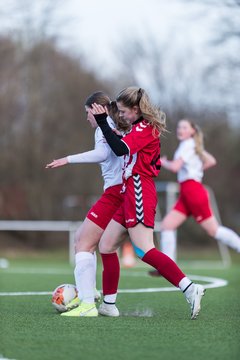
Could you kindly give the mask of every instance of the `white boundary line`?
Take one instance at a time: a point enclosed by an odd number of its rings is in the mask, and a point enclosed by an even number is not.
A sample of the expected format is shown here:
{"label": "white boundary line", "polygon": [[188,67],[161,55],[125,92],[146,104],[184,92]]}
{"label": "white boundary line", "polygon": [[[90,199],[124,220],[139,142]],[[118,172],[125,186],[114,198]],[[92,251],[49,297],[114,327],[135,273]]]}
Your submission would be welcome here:
{"label": "white boundary line", "polygon": [[[203,286],[206,289],[214,288],[223,287],[228,285],[228,281],[220,278],[208,277],[204,276],[192,275],[187,275],[193,280],[198,280],[209,283]],[[164,292],[179,291],[179,289],[174,287],[162,287],[160,288],[151,288],[129,289],[120,289],[119,288],[118,293],[147,293],[160,292]],[[36,292],[32,291],[34,292],[0,292],[0,296],[25,296],[48,295],[52,295],[52,291],[48,291]]]}

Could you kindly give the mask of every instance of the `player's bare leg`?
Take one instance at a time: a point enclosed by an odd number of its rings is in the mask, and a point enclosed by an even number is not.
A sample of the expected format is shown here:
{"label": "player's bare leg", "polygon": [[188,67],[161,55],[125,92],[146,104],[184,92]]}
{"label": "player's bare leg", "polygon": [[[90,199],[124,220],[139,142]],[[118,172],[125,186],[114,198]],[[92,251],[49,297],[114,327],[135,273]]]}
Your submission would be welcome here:
{"label": "player's bare leg", "polygon": [[232,230],[219,224],[214,216],[213,216],[200,223],[200,224],[203,228],[208,234],[209,235],[213,237],[217,240],[230,247],[238,252],[240,252],[240,238],[238,234]]}

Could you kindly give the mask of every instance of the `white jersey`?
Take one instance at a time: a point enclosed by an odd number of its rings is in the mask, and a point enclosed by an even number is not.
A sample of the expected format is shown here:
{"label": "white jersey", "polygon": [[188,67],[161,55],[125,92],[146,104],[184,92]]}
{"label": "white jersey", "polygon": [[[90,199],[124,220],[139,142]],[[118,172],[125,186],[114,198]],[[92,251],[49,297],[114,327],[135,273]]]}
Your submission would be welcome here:
{"label": "white jersey", "polygon": [[[95,132],[95,149],[99,146],[104,146],[107,152],[106,160],[105,160],[100,163],[102,175],[104,180],[104,190],[111,186],[112,186],[123,183],[122,182],[123,157],[120,157],[116,156],[108,144],[100,128],[98,127]],[[115,128],[115,125],[113,121],[109,116],[107,120],[111,128]]]}
{"label": "white jersey", "polygon": [[[100,163],[102,175],[104,182],[104,191],[109,187],[123,183],[122,182],[122,175],[123,161],[123,157],[119,157],[114,154],[107,142],[100,128],[101,127],[97,127],[95,134],[95,143],[94,150],[74,155],[71,155],[67,157],[69,163]],[[107,120],[111,128],[115,128],[115,125],[112,119],[108,116]]]}
{"label": "white jersey", "polygon": [[183,165],[177,174],[177,178],[179,183],[183,182],[190,179],[197,180],[195,181],[201,182],[203,177],[203,163],[198,154],[196,154],[195,147],[195,142],[193,138],[189,138],[189,139],[181,141],[174,155],[174,160],[181,158],[184,162]]}

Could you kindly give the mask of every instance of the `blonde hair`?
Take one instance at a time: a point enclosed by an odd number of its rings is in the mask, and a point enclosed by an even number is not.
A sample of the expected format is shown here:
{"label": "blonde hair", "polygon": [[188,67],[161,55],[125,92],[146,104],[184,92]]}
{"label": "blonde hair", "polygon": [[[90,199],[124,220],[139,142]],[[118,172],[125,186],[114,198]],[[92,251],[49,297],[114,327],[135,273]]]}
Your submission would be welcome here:
{"label": "blonde hair", "polygon": [[194,131],[193,140],[194,138],[195,144],[195,151],[198,156],[203,160],[204,144],[204,136],[202,131],[200,127],[191,120],[187,119],[181,119],[187,121],[190,125]]}
{"label": "blonde hair", "polygon": [[96,103],[105,107],[106,106],[108,110],[109,116],[111,117],[115,124],[117,129],[121,131],[126,132],[130,130],[131,124],[124,120],[119,116],[119,112],[117,106],[116,101],[111,101],[111,100],[108,95],[101,91],[97,91],[99,92],[95,92],[88,97],[85,102],[85,106],[87,106],[91,108],[93,103]]}
{"label": "blonde hair", "polygon": [[141,88],[135,87],[129,87],[122,90],[118,95],[116,101],[122,103],[125,107],[129,108],[133,108],[134,106],[138,106],[144,119],[153,127],[153,132],[154,136],[159,136],[165,130],[166,126],[166,116],[164,112],[163,112],[152,104],[145,90]]}

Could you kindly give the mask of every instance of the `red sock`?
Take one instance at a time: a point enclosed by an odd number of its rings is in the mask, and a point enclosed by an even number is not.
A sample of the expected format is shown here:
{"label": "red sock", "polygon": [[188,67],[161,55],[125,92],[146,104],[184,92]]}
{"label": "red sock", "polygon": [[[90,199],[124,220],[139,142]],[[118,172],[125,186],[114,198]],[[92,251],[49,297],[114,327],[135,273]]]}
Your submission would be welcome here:
{"label": "red sock", "polygon": [[120,274],[120,266],[118,257],[117,253],[111,253],[109,254],[101,254],[103,266],[102,280],[103,290],[103,295],[108,295],[117,293],[118,286]]}
{"label": "red sock", "polygon": [[150,265],[159,271],[160,274],[170,282],[177,287],[178,287],[179,283],[186,275],[182,272],[174,261],[166,255],[155,248],[153,248],[150,250],[143,256],[142,261]]}

